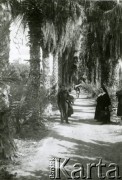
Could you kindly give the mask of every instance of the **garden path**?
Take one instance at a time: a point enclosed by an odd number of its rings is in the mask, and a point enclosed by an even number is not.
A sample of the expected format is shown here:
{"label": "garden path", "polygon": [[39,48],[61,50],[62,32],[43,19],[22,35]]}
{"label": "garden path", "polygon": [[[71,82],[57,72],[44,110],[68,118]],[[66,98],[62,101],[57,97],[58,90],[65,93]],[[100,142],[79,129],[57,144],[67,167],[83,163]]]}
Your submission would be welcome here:
{"label": "garden path", "polygon": [[[70,158],[70,160],[66,166],[70,175],[73,168],[74,163],[80,163],[84,168],[85,175],[88,175],[86,169],[87,171],[87,163],[94,163],[98,164],[100,158],[107,166],[112,162],[117,164],[120,168],[120,173],[122,173],[122,126],[115,122],[107,125],[103,125],[95,120],[94,121],[95,104],[95,100],[82,91],[79,98],[75,100],[75,102],[73,106],[74,110],[74,114],[69,119],[70,124],[62,123],[61,125],[60,120],[59,111],[55,111],[57,112],[50,118],[49,128],[51,129],[48,136],[41,140],[37,142],[32,140],[28,141],[24,141],[20,140],[19,145],[19,157],[16,161],[15,164],[9,167],[9,170],[13,173],[17,172],[17,176],[19,180],[46,180],[50,179],[49,177],[51,170],[49,166],[49,162],[53,157],[59,159],[60,157],[63,162],[65,158]],[[94,168],[92,175],[92,180],[98,180],[97,168]],[[103,174],[106,175],[107,170],[112,168],[103,167]],[[61,173],[61,179],[67,179],[67,177]],[[75,96],[75,92],[73,92],[74,97]]]}

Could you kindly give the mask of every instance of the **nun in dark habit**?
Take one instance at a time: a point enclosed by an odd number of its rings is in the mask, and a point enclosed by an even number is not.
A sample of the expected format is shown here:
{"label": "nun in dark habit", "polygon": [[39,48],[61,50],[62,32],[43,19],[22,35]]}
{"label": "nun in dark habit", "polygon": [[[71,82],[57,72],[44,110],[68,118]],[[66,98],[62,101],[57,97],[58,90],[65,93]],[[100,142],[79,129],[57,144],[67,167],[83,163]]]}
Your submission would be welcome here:
{"label": "nun in dark habit", "polygon": [[100,89],[100,93],[97,98],[97,102],[96,107],[94,120],[95,119],[98,121],[103,122],[101,123],[106,124],[110,123],[110,111],[111,101],[107,90],[103,85]]}

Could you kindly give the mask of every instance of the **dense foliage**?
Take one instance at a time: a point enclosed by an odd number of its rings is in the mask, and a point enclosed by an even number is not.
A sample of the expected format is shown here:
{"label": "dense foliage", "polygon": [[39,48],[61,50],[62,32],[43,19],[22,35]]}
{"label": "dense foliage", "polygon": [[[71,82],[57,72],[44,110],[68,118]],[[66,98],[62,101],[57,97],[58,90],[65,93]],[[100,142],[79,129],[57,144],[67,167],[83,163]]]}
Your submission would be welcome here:
{"label": "dense foliage", "polygon": [[83,73],[87,74],[88,80],[89,81],[96,84],[99,82],[103,83],[107,83],[108,85],[112,85],[114,81],[115,72],[115,67],[118,62],[119,58],[121,58],[121,52],[122,54],[121,45],[121,17],[122,5],[112,1],[104,1],[95,1],[97,2],[87,3],[85,10],[85,16],[86,14],[83,33],[83,39],[82,41],[83,49],[81,49],[81,67],[83,63],[86,68],[86,71]]}
{"label": "dense foliage", "polygon": [[[94,1],[64,0],[25,0],[21,1],[13,0],[4,1],[0,0],[0,4],[0,77],[0,81],[5,84],[9,84],[11,88],[11,115],[10,121],[7,115],[6,118],[6,127],[4,125],[3,127],[1,135],[3,139],[0,148],[4,148],[5,157],[9,157],[12,153],[9,154],[4,145],[11,146],[11,152],[13,151],[14,143],[10,135],[5,135],[5,129],[7,126],[9,132],[9,125],[13,126],[11,120],[15,126],[15,133],[21,133],[25,124],[27,125],[26,129],[37,130],[37,127],[45,128],[42,124],[42,114],[44,110],[50,102],[50,98],[52,94],[54,99],[56,94],[58,85],[61,83],[65,84],[68,88],[74,84],[77,84],[85,77],[86,82],[90,83],[98,87],[103,83],[112,86],[115,79],[115,67],[122,55],[122,4],[115,1]],[[9,62],[10,39],[9,32],[10,34],[9,28],[11,23],[14,18],[19,18],[24,28],[28,28],[28,44],[30,48],[30,53],[29,66],[21,65],[16,63],[10,65]],[[42,52],[42,61],[44,65],[44,59],[48,58],[50,53],[53,55],[53,72],[52,77],[46,75],[46,80],[50,82],[51,87],[47,90],[44,84],[42,75],[45,70],[41,73],[40,58],[41,50]],[[9,137],[9,143],[7,145],[6,141],[7,137]],[[1,120],[1,126],[5,123]]]}

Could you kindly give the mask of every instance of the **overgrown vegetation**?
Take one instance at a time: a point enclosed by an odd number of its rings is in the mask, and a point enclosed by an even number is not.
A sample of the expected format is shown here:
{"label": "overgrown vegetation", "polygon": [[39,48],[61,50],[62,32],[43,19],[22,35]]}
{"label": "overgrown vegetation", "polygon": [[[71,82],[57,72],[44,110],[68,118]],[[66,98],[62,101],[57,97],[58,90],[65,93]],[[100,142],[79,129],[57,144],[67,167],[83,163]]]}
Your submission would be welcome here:
{"label": "overgrown vegetation", "polygon": [[[42,132],[45,127],[43,121],[43,116],[44,112],[48,112],[48,106],[56,104],[56,94],[58,89],[58,85],[64,83],[68,88],[79,83],[85,75],[85,83],[81,86],[95,97],[98,93],[101,84],[105,83],[109,90],[110,96],[114,97],[113,93],[121,84],[116,77],[116,69],[119,59],[121,62],[122,50],[122,7],[121,3],[117,3],[116,1],[97,1],[93,2],[87,1],[82,1],[82,3],[78,0],[46,0],[42,1],[38,0],[26,0],[22,1],[12,0],[9,1],[0,1],[1,18],[0,23],[0,40],[1,38],[0,47],[0,81],[6,85],[10,85],[11,92],[11,96],[9,100],[11,104],[11,109],[10,117],[6,116],[6,124],[1,131],[2,143],[0,146],[0,151],[3,156],[3,150],[4,148],[5,157],[10,157],[13,151],[14,153],[14,143],[12,135],[13,132],[14,138],[21,135],[22,139],[26,134],[30,139],[32,134]],[[21,20],[24,29],[28,28],[28,44],[30,48],[30,54],[29,65],[15,63],[13,64],[9,64],[10,36],[9,26],[14,18]],[[40,53],[42,49],[42,65],[47,57],[48,59],[50,52],[53,57],[53,71],[51,77],[47,75],[46,80],[50,82],[50,87],[47,89],[43,82],[44,78],[41,71],[40,60]],[[11,154],[6,150],[10,144]],[[5,147],[8,138],[10,139],[9,144]],[[6,127],[8,128],[8,134],[6,134]],[[5,124],[1,121],[1,126]]]}
{"label": "overgrown vegetation", "polygon": [[85,15],[86,15],[84,24],[83,37],[82,41],[83,49],[81,49],[81,56],[80,54],[81,62],[84,67],[84,73],[88,75],[87,76],[88,81],[98,85],[105,83],[110,86],[114,85],[115,67],[118,62],[119,58],[121,58],[121,26],[121,18],[120,16],[122,7],[121,3],[110,1],[105,2],[101,1],[97,1],[95,2],[90,2],[92,3],[87,2],[85,8]]}

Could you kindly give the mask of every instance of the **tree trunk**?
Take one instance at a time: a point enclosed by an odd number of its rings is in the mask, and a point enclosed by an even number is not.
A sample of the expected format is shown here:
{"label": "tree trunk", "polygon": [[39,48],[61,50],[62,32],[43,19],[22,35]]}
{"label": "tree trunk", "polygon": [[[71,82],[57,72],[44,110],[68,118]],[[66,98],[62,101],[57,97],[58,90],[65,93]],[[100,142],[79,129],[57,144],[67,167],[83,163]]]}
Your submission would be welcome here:
{"label": "tree trunk", "polygon": [[9,58],[10,44],[10,32],[9,27],[10,29],[10,24],[11,16],[9,10],[8,12],[5,6],[6,5],[0,4],[0,5],[0,79],[4,79],[6,77],[2,77],[6,74],[3,72],[5,72],[8,66],[9,62]]}
{"label": "tree trunk", "polygon": [[122,86],[122,67],[120,65],[119,70],[119,88],[121,88]]}
{"label": "tree trunk", "polygon": [[61,85],[62,83],[62,58],[59,57],[58,62],[58,84]]}
{"label": "tree trunk", "polygon": [[95,67],[96,73],[96,79],[95,80],[97,81],[95,81],[97,88],[98,88],[100,84],[99,79],[99,59],[97,57],[96,62],[96,69]]}
{"label": "tree trunk", "polygon": [[[9,59],[10,43],[10,32],[9,30],[11,17],[9,9],[3,4],[1,2],[0,7],[0,86],[2,93],[5,92],[6,92],[4,95],[4,104],[7,100],[8,111],[6,108],[0,112],[0,159],[7,158],[7,159],[9,158],[11,159],[15,154],[15,150],[16,150],[13,138],[12,139],[12,135],[10,132],[10,120],[9,116],[10,116],[8,109],[9,111],[9,104],[8,91],[8,87],[6,84],[6,71],[8,67],[9,63]],[[2,99],[2,97],[0,97],[0,102]]]}
{"label": "tree trunk", "polygon": [[50,75],[51,77],[50,66],[50,58],[48,53],[44,53],[43,56],[43,84],[46,90],[50,90],[51,84],[50,80],[51,81]]}
{"label": "tree trunk", "polygon": [[[36,37],[37,33],[34,29],[32,25],[30,24],[29,28],[30,32],[30,40],[31,44],[30,49],[30,68],[29,79],[27,84],[27,88],[26,99],[25,99],[27,107],[27,110],[29,110],[29,114],[31,112],[30,120],[35,124],[37,123],[35,122],[39,122],[40,116],[40,75],[41,77],[40,68],[40,48],[39,39]],[[35,34],[35,39],[34,37]]]}
{"label": "tree trunk", "polygon": [[52,77],[53,75],[52,79],[52,83],[54,87],[55,85],[55,89],[57,92],[58,88],[58,53],[56,53],[55,55],[54,53],[53,60],[53,74]]}

